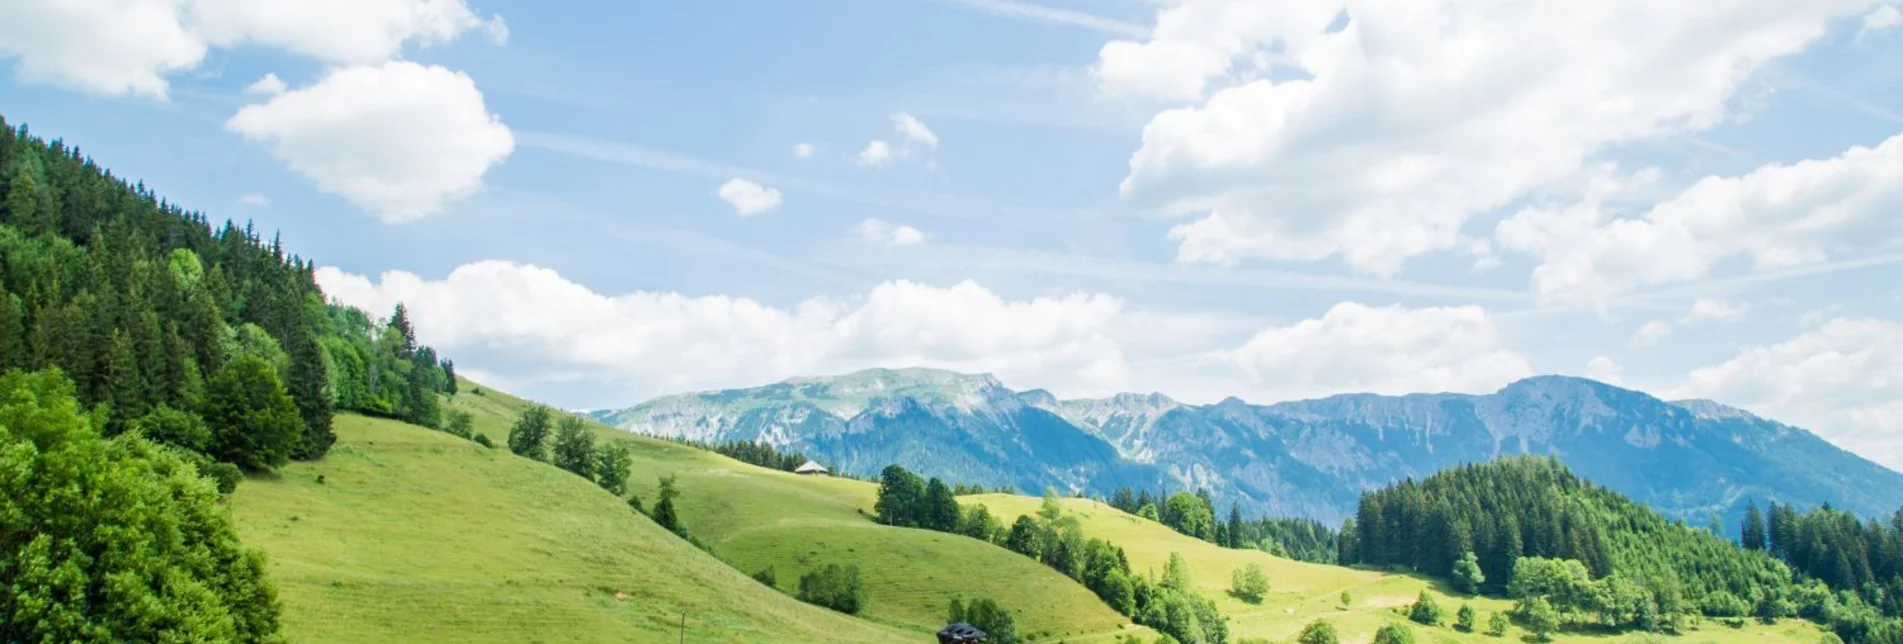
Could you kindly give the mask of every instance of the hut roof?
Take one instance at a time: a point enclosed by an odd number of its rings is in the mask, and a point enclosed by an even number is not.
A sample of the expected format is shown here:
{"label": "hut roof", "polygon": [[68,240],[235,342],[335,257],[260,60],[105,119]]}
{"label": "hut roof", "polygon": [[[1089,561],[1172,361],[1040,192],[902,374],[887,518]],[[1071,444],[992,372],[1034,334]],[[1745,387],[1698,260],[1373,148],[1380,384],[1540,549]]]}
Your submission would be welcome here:
{"label": "hut roof", "polygon": [[808,460],[794,471],[799,474],[830,473],[827,469],[814,461]]}

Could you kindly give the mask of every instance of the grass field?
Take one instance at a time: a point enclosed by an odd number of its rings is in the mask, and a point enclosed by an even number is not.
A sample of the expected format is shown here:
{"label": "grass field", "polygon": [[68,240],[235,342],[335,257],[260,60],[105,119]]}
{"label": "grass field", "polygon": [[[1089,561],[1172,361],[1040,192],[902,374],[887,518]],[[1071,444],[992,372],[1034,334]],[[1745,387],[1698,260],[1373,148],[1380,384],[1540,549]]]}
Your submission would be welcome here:
{"label": "grass field", "polygon": [[921,634],[902,632],[807,605],[767,589],[662,530],[589,483],[555,469],[440,433],[385,420],[338,416],[339,442],[323,462],[291,464],[273,478],[246,480],[231,500],[243,543],[264,550],[284,604],[284,631],[295,642],[677,642],[683,611],[688,642],[928,642]]}
{"label": "grass field", "polygon": [[[1022,633],[1040,635],[1040,641],[1085,642],[1107,640],[1122,632],[1151,633],[1132,625],[1080,585],[1053,570],[988,543],[947,534],[879,525],[869,518],[877,490],[873,484],[846,479],[802,476],[752,466],[703,450],[638,436],[596,424],[597,436],[629,446],[633,456],[631,491],[652,505],[660,476],[677,476],[682,496],[677,502],[682,521],[720,556],[748,574],[772,566],[784,591],[795,592],[799,575],[830,563],[860,565],[871,598],[861,618],[918,633],[933,633],[944,626],[948,603],[955,597],[988,597],[1013,610]],[[469,383],[451,406],[473,413],[476,429],[503,445],[510,424],[529,403],[492,389],[475,396]]]}
{"label": "grass field", "polygon": [[[1134,571],[1159,576],[1171,553],[1181,553],[1189,565],[1193,584],[1231,619],[1231,635],[1290,642],[1306,624],[1320,618],[1333,622],[1345,642],[1370,642],[1375,630],[1389,621],[1406,622],[1405,611],[1423,589],[1434,595],[1450,621],[1461,603],[1470,601],[1480,613],[1483,628],[1488,614],[1509,609],[1512,604],[1504,599],[1459,597],[1443,585],[1415,576],[1293,561],[1257,551],[1225,549],[1178,533],[1162,525],[1087,499],[1064,499],[1065,512],[1078,516],[1086,534],[1124,547]],[[1631,635],[1560,634],[1554,641],[1603,643],[1661,641],[1702,643],[1816,643],[1824,633],[1814,625],[1800,620],[1784,620],[1774,627],[1753,623],[1740,630],[1709,622],[1697,625],[1698,630],[1679,637]],[[1228,594],[1232,572],[1252,562],[1263,567],[1272,582],[1272,591],[1261,605],[1246,603]],[[982,495],[961,498],[961,503],[985,505],[1008,525],[1018,516],[1037,512],[1042,499],[1015,495]],[[1449,626],[1432,628],[1414,626],[1420,642],[1503,642],[1483,634],[1460,633]],[[1504,641],[1518,642],[1529,634],[1515,627]],[[1345,589],[1353,595],[1353,604],[1344,607],[1340,597]]]}

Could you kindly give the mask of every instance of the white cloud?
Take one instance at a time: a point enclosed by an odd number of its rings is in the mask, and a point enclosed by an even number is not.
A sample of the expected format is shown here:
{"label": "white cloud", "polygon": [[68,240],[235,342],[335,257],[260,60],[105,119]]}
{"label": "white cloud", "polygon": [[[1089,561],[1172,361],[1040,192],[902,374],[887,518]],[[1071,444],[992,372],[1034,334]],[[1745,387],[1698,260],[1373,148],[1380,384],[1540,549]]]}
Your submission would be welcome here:
{"label": "white cloud", "polygon": [[273,153],[326,192],[338,195],[392,223],[419,219],[438,212],[444,204],[479,190],[484,173],[511,153],[515,144],[512,132],[485,108],[483,97],[467,74],[398,60],[374,66],[336,68],[313,86],[289,91],[261,104],[245,106],[226,122],[226,128],[253,140],[270,143]]}
{"label": "white cloud", "polygon": [[240,204],[253,207],[264,207],[269,206],[271,202],[268,196],[262,193],[256,192],[249,192],[240,196],[238,200]]}
{"label": "white cloud", "polygon": [[271,96],[282,94],[287,88],[287,84],[274,73],[268,73],[245,88],[244,92],[248,94]]}
{"label": "white cloud", "polygon": [[816,147],[810,143],[801,142],[797,143],[793,146],[793,151],[796,157],[801,158],[811,158],[816,152]]}
{"label": "white cloud", "polygon": [[860,238],[869,243],[890,247],[910,246],[924,243],[929,237],[926,233],[908,225],[895,225],[880,219],[870,218],[861,221],[858,228]]}
{"label": "white cloud", "polygon": [[164,99],[168,93],[167,74],[197,67],[208,49],[205,42],[179,22],[179,0],[11,0],[0,3],[0,59],[18,57],[17,76],[24,81],[47,83],[101,95],[135,95]]}
{"label": "white cloud", "polygon": [[939,141],[938,136],[923,123],[908,113],[901,112],[891,115],[895,128],[904,140],[910,143],[916,143],[928,148],[937,148]]}
{"label": "white cloud", "polygon": [[863,166],[880,166],[889,162],[893,156],[893,151],[889,143],[883,140],[872,140],[858,155],[858,163]]}
{"label": "white cloud", "polygon": [[256,43],[278,47],[291,52],[329,62],[351,64],[377,63],[396,57],[406,44],[425,46],[447,43],[468,30],[486,27],[484,20],[463,0],[190,0],[187,18],[195,31],[213,45],[225,47]]}
{"label": "white cloud", "polygon": [[928,366],[970,372],[992,372],[1009,381],[1035,382],[1063,390],[1104,393],[1122,388],[1129,374],[1119,337],[1131,334],[1122,324],[1123,301],[1101,294],[1076,293],[1009,301],[970,281],[942,287],[903,281],[885,281],[861,296],[845,299],[812,298],[789,308],[774,308],[746,298],[639,292],[611,296],[598,294],[547,269],[498,260],[463,265],[438,281],[399,271],[387,272],[377,281],[326,267],[316,271],[320,286],[339,301],[373,311],[388,311],[399,301],[408,303],[420,339],[448,352],[480,352],[525,365],[519,378],[590,378],[620,382],[641,394],[730,386],[750,386],[791,376],[841,372],[874,366]]}
{"label": "white cloud", "polygon": [[1399,306],[1374,307],[1348,302],[1335,305],[1319,319],[1308,319],[1289,326],[1264,328],[1224,357],[1241,371],[1252,386],[1272,397],[1285,399],[1348,392],[1395,394],[1418,392],[1490,392],[1507,383],[1533,374],[1524,356],[1502,347],[1491,314],[1479,307],[1404,308]]}
{"label": "white cloud", "polygon": [[1698,299],[1692,306],[1686,315],[1679,320],[1681,324],[1693,324],[1710,321],[1721,322],[1739,322],[1744,320],[1749,307],[1741,305],[1734,305],[1726,301],[1711,299]]}
{"label": "white cloud", "polygon": [[1871,37],[1893,29],[1903,24],[1903,12],[1893,5],[1883,5],[1864,16],[1856,40],[1862,42]]}
{"label": "white cloud", "polygon": [[[1256,258],[1311,261],[1338,256],[1359,271],[1395,275],[1410,257],[1459,246],[1463,223],[1578,175],[1606,147],[1702,130],[1721,122],[1739,86],[1770,61],[1799,51],[1825,34],[1830,19],[1861,14],[1871,0],[1740,0],[1661,4],[1647,0],[1576,3],[1371,0],[1348,3],[1346,28],[1331,30],[1345,3],[1182,0],[1164,5],[1148,41],[1107,43],[1100,52],[1096,73],[1104,91],[1187,104],[1155,114],[1120,189],[1128,198],[1172,213],[1202,216],[1171,231],[1181,260],[1225,264]],[[1271,81],[1270,69],[1302,69],[1311,76]]]}
{"label": "white cloud", "polygon": [[1589,360],[1586,369],[1586,377],[1598,381],[1617,386],[1622,386],[1624,382],[1622,367],[1614,360],[1606,356],[1597,356]]}
{"label": "white cloud", "polygon": [[1692,371],[1674,396],[1709,398],[1745,407],[1772,418],[1809,429],[1839,445],[1894,468],[1903,469],[1903,411],[1903,341],[1903,324],[1884,320],[1838,318],[1781,343],[1746,348],[1729,361]]}
{"label": "white cloud", "polygon": [[782,196],[780,191],[774,188],[763,186],[741,178],[733,178],[722,184],[717,191],[718,197],[732,206],[740,216],[749,216],[771,211],[782,205]]}
{"label": "white cloud", "polygon": [[1632,345],[1642,347],[1654,346],[1672,334],[1673,328],[1671,324],[1662,321],[1654,320],[1646,323],[1636,332],[1631,341]]}
{"label": "white cloud", "polygon": [[1835,158],[1766,165],[1739,177],[1706,177],[1673,198],[1655,205],[1638,217],[1618,219],[1592,194],[1583,202],[1559,208],[1528,208],[1500,224],[1495,234],[1503,246],[1541,256],[1542,262],[1533,273],[1533,287],[1543,301],[1598,302],[1641,287],[1693,280],[1710,275],[1724,260],[1746,257],[1757,270],[1776,269],[1826,261],[1831,255],[1895,239],[1903,230],[1903,219],[1893,215],[1903,206],[1903,134],[1873,147],[1854,146]]}
{"label": "white cloud", "polygon": [[499,17],[485,22],[462,0],[14,0],[0,4],[0,58],[19,57],[18,76],[24,80],[49,83],[101,95],[135,95],[164,99],[169,90],[168,75],[197,68],[210,48],[260,44],[332,63],[376,63],[398,56],[405,45],[428,45],[448,42],[469,29],[486,26],[492,37],[507,32]]}

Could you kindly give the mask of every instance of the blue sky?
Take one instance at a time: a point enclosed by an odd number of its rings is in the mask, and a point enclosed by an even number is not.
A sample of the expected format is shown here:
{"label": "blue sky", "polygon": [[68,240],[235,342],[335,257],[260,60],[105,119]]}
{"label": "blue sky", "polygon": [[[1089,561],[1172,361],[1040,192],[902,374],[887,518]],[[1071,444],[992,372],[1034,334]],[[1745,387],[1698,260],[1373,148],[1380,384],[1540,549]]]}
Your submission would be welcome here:
{"label": "blue sky", "polygon": [[422,335],[479,378],[568,407],[623,406],[653,395],[882,366],[924,365],[995,373],[1010,385],[1084,397],[1136,389],[1203,403],[1234,395],[1260,402],[1352,391],[1487,391],[1536,372],[1586,375],[1670,397],[1710,397],[1805,427],[1891,467],[1903,467],[1903,146],[1903,15],[1881,1],[1730,1],[1669,8],[1636,1],[1579,6],[1365,0],[1268,3],[1233,0],[841,0],[562,4],[468,0],[116,0],[88,5],[32,0],[0,8],[0,107],[9,120],[76,143],[109,167],[216,218],[251,219],[318,263],[331,295],[379,311],[409,301]]}

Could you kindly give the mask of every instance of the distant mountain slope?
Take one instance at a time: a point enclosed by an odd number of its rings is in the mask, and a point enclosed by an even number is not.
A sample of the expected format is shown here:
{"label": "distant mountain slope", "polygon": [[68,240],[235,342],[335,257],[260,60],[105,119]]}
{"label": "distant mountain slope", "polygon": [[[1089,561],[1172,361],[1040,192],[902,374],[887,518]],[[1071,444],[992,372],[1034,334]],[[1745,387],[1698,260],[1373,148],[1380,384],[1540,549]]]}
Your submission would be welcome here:
{"label": "distant mountain slope", "polygon": [[1337,521],[1351,513],[1360,494],[1406,476],[1418,478],[1455,465],[1516,453],[1554,454],[1576,472],[1671,516],[1703,526],[1716,511],[1733,524],[1749,499],[1813,506],[1823,503],[1866,515],[1893,512],[1903,496],[1903,475],[1863,459],[1802,430],[1708,401],[1667,402],[1646,394],[1583,379],[1547,375],[1515,382],[1493,394],[1348,395],[1262,406],[1231,398],[1212,405],[1187,405],[1157,394],[1124,394],[1097,400],[1060,400],[1041,390],[1013,392],[988,375],[966,375],[926,369],[875,370],[828,378],[802,378],[757,388],[671,396],[595,416],[608,424],[642,433],[706,441],[761,440],[799,450],[853,473],[869,474],[890,463],[953,480],[1034,490],[1047,486],[1105,494],[1119,486],[1208,487],[1223,505],[1232,499],[1256,511]]}

